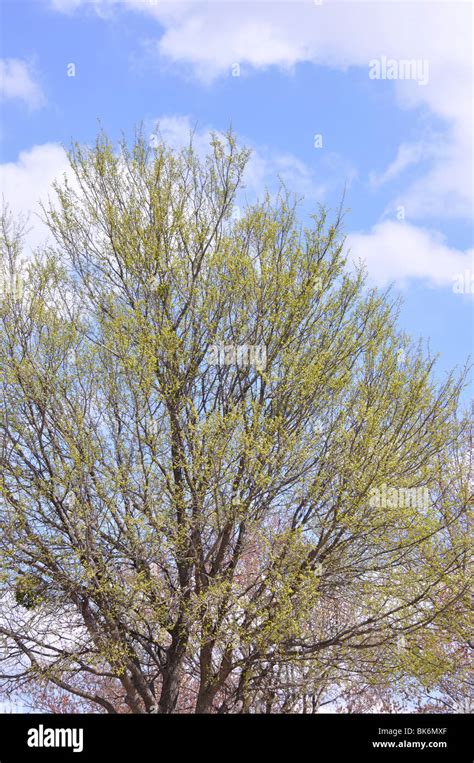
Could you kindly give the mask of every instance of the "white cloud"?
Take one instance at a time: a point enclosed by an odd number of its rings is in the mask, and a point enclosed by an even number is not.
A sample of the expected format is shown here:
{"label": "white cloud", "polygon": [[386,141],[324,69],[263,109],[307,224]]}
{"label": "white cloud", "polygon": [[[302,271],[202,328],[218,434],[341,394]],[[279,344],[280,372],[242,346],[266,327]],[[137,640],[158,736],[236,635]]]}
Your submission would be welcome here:
{"label": "white cloud", "polygon": [[0,61],[0,100],[17,99],[22,101],[27,104],[30,109],[37,109],[44,105],[46,101],[44,94],[40,86],[34,79],[31,65],[24,60],[13,58],[2,58]]}
{"label": "white cloud", "polygon": [[29,227],[31,229],[26,238],[27,253],[44,241],[47,236],[47,230],[38,217],[40,211],[39,200],[47,201],[53,180],[60,177],[67,172],[69,165],[66,153],[60,145],[53,143],[46,143],[21,152],[18,157],[17,161],[6,163],[0,165],[0,192],[14,215],[30,216]]}
{"label": "white cloud", "polygon": [[409,279],[417,279],[436,287],[451,286],[457,275],[473,268],[474,262],[474,249],[464,251],[449,247],[439,233],[405,223],[392,221],[385,221],[375,225],[368,233],[350,233],[346,242],[350,252],[350,259],[355,262],[362,260],[366,263],[371,281],[382,287],[394,281],[399,286],[404,286]]}

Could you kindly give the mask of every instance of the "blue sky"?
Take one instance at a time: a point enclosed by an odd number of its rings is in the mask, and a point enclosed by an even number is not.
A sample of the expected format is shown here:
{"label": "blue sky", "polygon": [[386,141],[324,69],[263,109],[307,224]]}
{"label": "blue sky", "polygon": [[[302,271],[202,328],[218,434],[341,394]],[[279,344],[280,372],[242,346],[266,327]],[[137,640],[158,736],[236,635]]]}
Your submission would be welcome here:
{"label": "blue sky", "polygon": [[[473,351],[472,130],[472,6],[465,2],[431,2],[289,1],[255,0],[251,3],[144,0],[3,0],[0,76],[1,117],[0,136],[2,190],[14,211],[35,212],[37,199],[44,196],[52,179],[67,168],[63,148],[74,139],[87,143],[95,137],[99,119],[113,138],[142,120],[150,131],[159,119],[164,137],[177,146],[186,140],[190,126],[197,126],[196,138],[204,151],[209,129],[223,130],[231,125],[240,139],[254,150],[247,178],[248,194],[257,195],[280,174],[291,189],[304,195],[307,210],[319,202],[335,207],[346,185],[346,229],[351,256],[366,261],[371,282],[384,287],[392,281],[403,296],[402,326],[414,336],[428,338],[432,352],[440,354],[439,373],[464,362]],[[29,240],[31,247],[40,240],[38,231]],[[75,76],[68,76],[68,64],[75,64]]]}

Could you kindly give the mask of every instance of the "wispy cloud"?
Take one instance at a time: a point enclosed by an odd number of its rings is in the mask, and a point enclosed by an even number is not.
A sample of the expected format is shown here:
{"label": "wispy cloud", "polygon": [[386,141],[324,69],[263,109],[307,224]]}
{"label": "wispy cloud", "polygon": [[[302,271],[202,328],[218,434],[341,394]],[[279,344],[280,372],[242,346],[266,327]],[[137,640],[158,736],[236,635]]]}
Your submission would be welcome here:
{"label": "wispy cloud", "polygon": [[433,154],[433,147],[423,142],[418,142],[414,143],[402,143],[399,147],[396,157],[394,159],[382,173],[371,172],[370,177],[370,183],[373,188],[377,188],[397,178],[409,167],[417,164],[429,156]]}
{"label": "wispy cloud", "polygon": [[36,81],[32,66],[24,60],[16,58],[2,58],[0,61],[0,99],[3,101],[11,99],[16,99],[22,101],[31,109],[37,109],[45,105],[46,99],[40,84]]}

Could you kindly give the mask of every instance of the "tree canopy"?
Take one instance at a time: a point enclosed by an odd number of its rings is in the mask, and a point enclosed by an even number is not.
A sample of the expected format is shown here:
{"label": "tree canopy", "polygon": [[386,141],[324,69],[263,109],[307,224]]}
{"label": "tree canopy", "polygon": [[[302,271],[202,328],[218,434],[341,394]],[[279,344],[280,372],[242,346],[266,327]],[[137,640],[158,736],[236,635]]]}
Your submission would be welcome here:
{"label": "tree canopy", "polygon": [[21,291],[3,287],[0,296],[0,517],[2,684],[6,692],[40,684],[104,712],[309,712],[359,687],[432,686],[458,668],[456,655],[467,643],[469,460],[466,419],[458,412],[465,372],[436,381],[433,358],[399,329],[397,298],[368,287],[363,269],[348,267],[340,213],[320,208],[303,223],[300,205],[285,188],[247,206],[241,200],[247,151],[238,147],[232,134],[213,136],[205,159],[190,146],[174,151],[160,140],[150,144],[139,131],[131,144],[124,139],[117,150],[102,132],[93,147],[74,146],[70,153],[72,177],[55,184],[55,199],[43,209],[52,240],[21,266],[21,230],[6,212],[0,237],[4,285],[21,276]]}

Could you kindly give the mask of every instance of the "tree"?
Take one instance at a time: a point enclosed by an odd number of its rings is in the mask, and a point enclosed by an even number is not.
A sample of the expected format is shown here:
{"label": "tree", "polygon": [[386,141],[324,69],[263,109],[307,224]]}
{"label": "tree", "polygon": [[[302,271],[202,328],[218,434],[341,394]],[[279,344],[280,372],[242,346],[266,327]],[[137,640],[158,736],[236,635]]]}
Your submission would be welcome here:
{"label": "tree", "polygon": [[[467,427],[456,411],[465,373],[435,382],[432,359],[397,328],[399,304],[390,293],[367,289],[363,271],[347,269],[340,211],[332,221],[322,208],[302,224],[299,203],[284,189],[246,208],[238,221],[234,218],[248,152],[238,148],[232,135],[212,138],[209,155],[202,160],[192,147],[173,152],[159,139],[151,146],[139,131],[131,147],[124,138],[117,152],[102,132],[91,149],[75,145],[69,156],[74,179],[55,184],[56,199],[43,209],[53,240],[21,268],[22,294],[4,289],[0,311],[1,456],[0,501],[1,512],[3,683],[5,692],[37,681],[107,712],[311,712],[362,678],[373,687],[405,673],[429,683],[443,669],[431,659],[435,645],[449,644],[463,617],[466,590],[468,481],[463,470],[452,468]],[[2,263],[9,276],[18,276],[21,234],[7,214],[3,219]]]}

